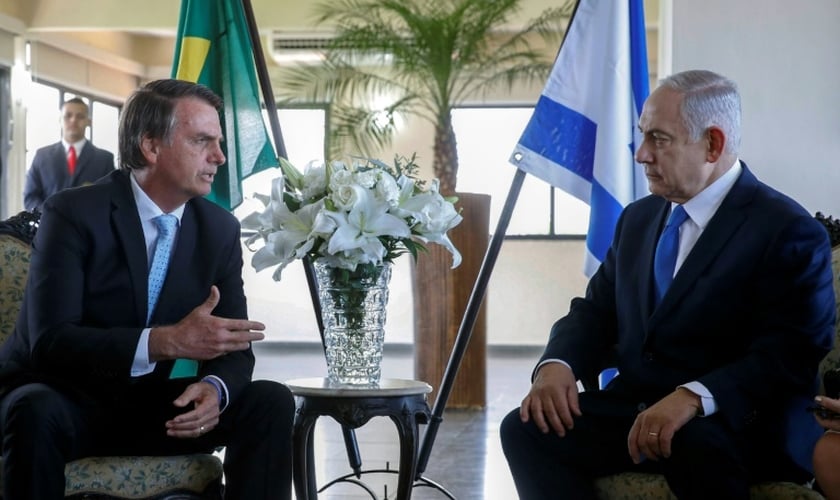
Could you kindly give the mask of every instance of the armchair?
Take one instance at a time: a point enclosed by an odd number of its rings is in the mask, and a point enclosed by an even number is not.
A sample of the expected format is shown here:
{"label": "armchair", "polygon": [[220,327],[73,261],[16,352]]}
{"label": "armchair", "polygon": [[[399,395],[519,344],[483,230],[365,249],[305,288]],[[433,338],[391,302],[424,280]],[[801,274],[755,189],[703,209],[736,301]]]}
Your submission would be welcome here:
{"label": "armchair", "polygon": [[[670,491],[663,476],[655,474],[637,473],[628,472],[599,478],[595,483],[596,495],[601,500],[648,500],[653,499],[676,500],[676,496]],[[751,489],[751,498],[755,500],[820,500],[824,497],[809,486],[783,482],[773,482],[754,485]],[[840,221],[826,217],[817,211],[815,218],[825,226],[829,234],[832,247],[832,265],[834,276],[834,286],[838,316],[840,319]],[[821,362],[819,369],[821,375],[831,368],[840,368],[840,320],[836,328],[834,347]],[[596,377],[589,377],[581,381],[586,388],[597,387]]]}
{"label": "armchair", "polygon": [[[177,456],[148,456],[88,457],[67,463],[65,470],[66,485],[65,494],[67,498],[184,500],[195,499],[222,499],[222,468],[220,460],[216,456],[208,454]],[[40,214],[24,211],[0,223],[0,343],[4,342],[12,332],[21,306],[29,267],[31,244],[38,226]],[[0,471],[0,490],[3,479]]]}

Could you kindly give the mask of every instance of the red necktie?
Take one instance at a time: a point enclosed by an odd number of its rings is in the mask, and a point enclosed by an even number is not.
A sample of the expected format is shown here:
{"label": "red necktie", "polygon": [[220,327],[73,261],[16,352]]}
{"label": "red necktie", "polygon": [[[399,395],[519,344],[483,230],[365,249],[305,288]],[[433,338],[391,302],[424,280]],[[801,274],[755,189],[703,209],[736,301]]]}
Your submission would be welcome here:
{"label": "red necktie", "polygon": [[76,150],[72,144],[69,148],[67,157],[69,174],[72,176],[75,171],[77,160]]}

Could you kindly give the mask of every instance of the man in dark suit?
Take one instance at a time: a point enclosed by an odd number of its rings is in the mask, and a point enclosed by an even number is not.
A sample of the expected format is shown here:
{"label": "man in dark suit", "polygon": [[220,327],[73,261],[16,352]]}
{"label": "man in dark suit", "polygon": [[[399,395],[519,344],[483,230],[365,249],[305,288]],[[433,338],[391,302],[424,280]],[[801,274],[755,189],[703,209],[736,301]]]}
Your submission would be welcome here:
{"label": "man in dark suit", "polygon": [[28,171],[24,191],[24,206],[29,211],[39,210],[47,197],[64,189],[90,184],[114,171],[114,157],[111,152],[98,148],[85,138],[85,132],[91,121],[87,104],[81,98],[72,98],[64,103],[61,110],[62,130],[62,141],[38,149]]}
{"label": "man in dark suit", "polygon": [[[639,125],[644,138],[635,158],[644,168],[652,195],[630,204],[621,215],[609,253],[589,283],[584,297],[573,299],[568,315],[554,323],[545,351],[532,375],[532,387],[520,406],[502,421],[501,441],[521,499],[593,498],[592,478],[626,470],[662,472],[678,498],[749,498],[749,484],[764,479],[804,481],[810,478],[810,454],[820,430],[805,409],[816,389],[818,363],[831,347],[835,321],[829,241],[826,230],[795,201],[759,182],[739,158],[740,98],[734,82],[708,71],[690,71],[667,77],[645,103]],[[604,390],[579,392],[575,380],[583,374],[596,373],[605,352],[616,349],[618,374]],[[687,213],[687,219],[673,231],[662,230],[671,213]],[[667,244],[666,232],[675,235],[673,253],[656,247]],[[666,254],[673,255],[668,272],[657,272]]]}
{"label": "man in dark suit", "polygon": [[[82,457],[105,455],[163,455],[207,451],[225,445],[226,497],[238,499],[287,499],[291,497],[291,432],[295,401],[287,388],[276,382],[250,380],[255,362],[250,342],[263,339],[264,324],[249,320],[241,275],[242,260],[239,222],[228,212],[205,199],[219,166],[225,162],[218,111],[222,101],[206,87],[178,80],[158,80],[134,92],[123,109],[119,133],[121,168],[92,186],[64,191],[47,200],[34,242],[28,285],[15,333],[0,351],[0,385],[6,392],[0,403],[0,430],[3,436],[4,500],[64,497],[64,462]],[[157,301],[149,304],[150,288],[159,255],[172,256]],[[155,222],[160,218],[176,218],[174,242],[168,252],[158,248],[157,240],[166,238]],[[193,360],[192,373],[176,373],[175,367]]]}

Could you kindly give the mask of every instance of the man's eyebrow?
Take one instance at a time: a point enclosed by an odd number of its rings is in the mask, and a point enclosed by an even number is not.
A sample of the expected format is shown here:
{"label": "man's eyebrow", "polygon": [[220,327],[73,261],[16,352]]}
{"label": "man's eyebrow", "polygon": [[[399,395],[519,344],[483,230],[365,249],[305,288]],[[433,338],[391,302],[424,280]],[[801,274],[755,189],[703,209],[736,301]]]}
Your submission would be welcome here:
{"label": "man's eyebrow", "polygon": [[211,133],[203,132],[199,132],[193,136],[194,140],[210,140],[212,141],[217,140],[221,143],[225,143],[224,135],[216,135]]}
{"label": "man's eyebrow", "polygon": [[672,135],[668,133],[661,129],[651,129],[646,131],[642,129],[641,125],[638,125],[637,127],[639,131],[643,134],[648,135],[662,135],[668,137],[672,137]]}

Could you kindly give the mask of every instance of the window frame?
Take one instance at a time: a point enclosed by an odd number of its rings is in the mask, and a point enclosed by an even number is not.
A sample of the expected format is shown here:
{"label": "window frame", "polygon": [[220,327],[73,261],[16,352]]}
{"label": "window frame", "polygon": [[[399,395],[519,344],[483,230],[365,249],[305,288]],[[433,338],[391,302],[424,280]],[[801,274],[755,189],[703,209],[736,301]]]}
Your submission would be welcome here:
{"label": "window frame", "polygon": [[[545,183],[548,199],[547,231],[543,233],[505,233],[505,239],[516,240],[565,240],[578,241],[586,239],[586,229],[580,232],[562,231],[557,218],[558,198],[566,197],[569,203],[580,205],[585,204],[559,188]],[[470,104],[453,107],[453,112],[457,114],[460,110],[481,110],[514,109],[529,110],[529,118],[533,111],[535,104]],[[503,207],[510,194],[510,184],[502,191],[490,193],[493,203]],[[513,134],[517,137],[510,142],[510,153],[512,153],[524,126],[515,130]],[[464,156],[459,150],[459,174],[469,167],[469,163],[461,161]],[[455,130],[459,148],[462,144],[463,130]],[[586,220],[581,222],[581,228],[588,228],[588,206],[586,206]],[[491,234],[496,231],[498,216],[495,220],[491,220]],[[509,164],[512,173],[511,178],[516,168],[513,164]],[[522,196],[521,190],[517,200],[517,204]],[[531,178],[540,182],[545,182],[532,176]],[[511,220],[515,217],[515,208]],[[453,122],[457,121],[454,116]]]}

